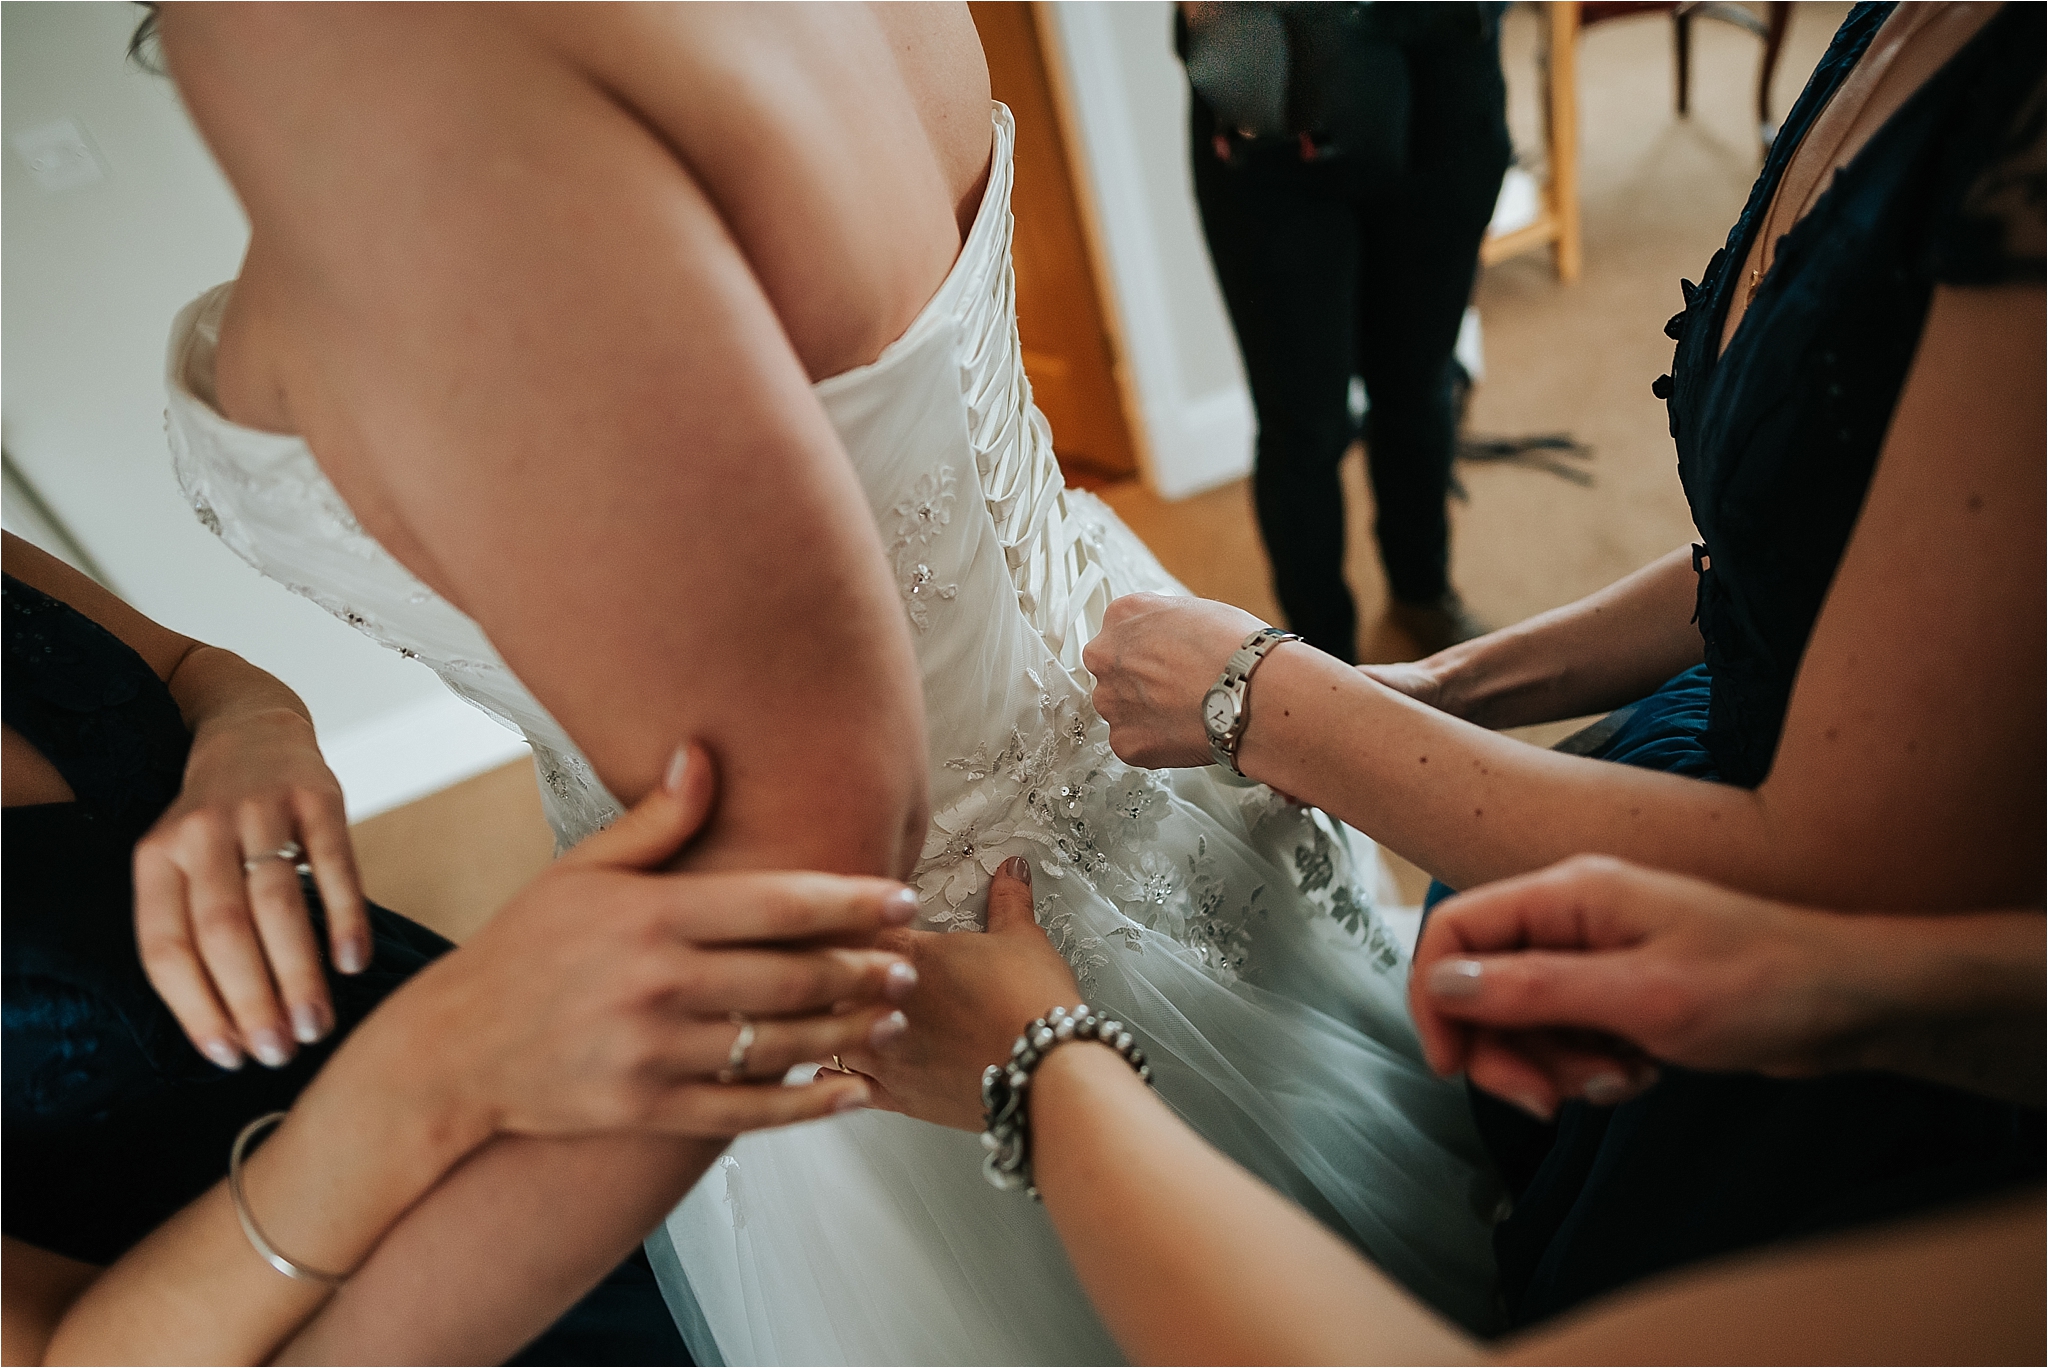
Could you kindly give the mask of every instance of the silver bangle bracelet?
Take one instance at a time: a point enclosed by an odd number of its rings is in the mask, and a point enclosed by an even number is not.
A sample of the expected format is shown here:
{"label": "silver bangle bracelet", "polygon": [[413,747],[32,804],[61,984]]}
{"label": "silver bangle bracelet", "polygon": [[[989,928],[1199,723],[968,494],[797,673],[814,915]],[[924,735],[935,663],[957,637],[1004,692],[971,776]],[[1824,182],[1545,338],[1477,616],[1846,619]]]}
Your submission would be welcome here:
{"label": "silver bangle bracelet", "polygon": [[328,1272],[295,1262],[277,1250],[258,1227],[246,1198],[242,1178],[243,1163],[248,1146],[258,1133],[284,1120],[288,1113],[279,1111],[260,1116],[250,1122],[239,1132],[231,1148],[228,1183],[231,1199],[241,1227],[251,1246],[274,1269],[287,1277],[331,1287],[339,1286],[347,1280],[348,1275]]}
{"label": "silver bangle bracelet", "polygon": [[981,1089],[986,1128],[980,1138],[986,1153],[983,1163],[984,1176],[993,1186],[1007,1191],[1023,1187],[1034,1200],[1039,1198],[1031,1169],[1028,1094],[1033,1071],[1055,1047],[1072,1040],[1095,1040],[1110,1047],[1135,1069],[1140,1079],[1150,1087],[1152,1074],[1143,1051],[1135,1046],[1134,1037],[1122,1023],[1099,1014],[1083,1003],[1072,1008],[1056,1007],[1027,1027],[1014,1044],[1008,1063],[989,1066],[984,1072]]}

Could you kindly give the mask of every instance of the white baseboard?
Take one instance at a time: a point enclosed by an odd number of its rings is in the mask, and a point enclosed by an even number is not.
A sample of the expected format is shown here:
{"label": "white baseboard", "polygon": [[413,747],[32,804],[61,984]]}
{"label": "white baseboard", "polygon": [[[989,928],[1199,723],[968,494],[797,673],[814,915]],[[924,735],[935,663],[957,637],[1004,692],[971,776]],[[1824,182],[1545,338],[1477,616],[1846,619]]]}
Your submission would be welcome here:
{"label": "white baseboard", "polygon": [[440,692],[389,714],[321,738],[322,751],[343,787],[349,820],[353,823],[403,805],[531,753],[525,739],[451,693]]}

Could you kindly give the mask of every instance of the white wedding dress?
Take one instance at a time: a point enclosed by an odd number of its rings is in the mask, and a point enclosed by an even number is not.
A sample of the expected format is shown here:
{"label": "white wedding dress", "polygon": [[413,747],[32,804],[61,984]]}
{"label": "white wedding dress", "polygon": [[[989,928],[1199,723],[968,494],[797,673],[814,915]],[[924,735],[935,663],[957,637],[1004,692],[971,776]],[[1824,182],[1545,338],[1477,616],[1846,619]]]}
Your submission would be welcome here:
{"label": "white wedding dress", "polygon": [[[984,201],[953,270],[915,323],[873,363],[815,386],[869,499],[915,634],[929,728],[932,825],[915,876],[928,928],[976,930],[992,870],[1014,853],[1033,861],[1040,922],[1078,975],[1085,996],[1128,1021],[1153,1061],[1159,1093],[1209,1140],[1349,1240],[1428,1301],[1468,1326],[1486,1325],[1493,1295],[1489,1228],[1498,1195],[1457,1085],[1434,1078],[1422,1062],[1405,1007],[1406,954],[1371,906],[1377,863],[1369,843],[1331,819],[1212,769],[1146,772],[1113,757],[1079,657],[1112,597],[1137,590],[1184,592],[1099,499],[1065,488],[1020,361],[1009,258],[1012,121],[996,105],[994,160]],[[1080,1290],[1041,1207],[983,1181],[977,1137],[889,1114],[861,1113],[739,1139],[648,1243],[672,1305],[702,1363],[1052,1363],[1116,1361],[1117,1351]],[[178,477],[199,518],[255,568],[435,671],[457,693],[529,738],[549,818],[565,847],[606,823],[618,810],[572,742],[511,673],[475,624],[421,583],[364,532],[300,440],[232,425],[210,405],[213,350],[227,285],[182,312],[169,350],[169,436]]]}

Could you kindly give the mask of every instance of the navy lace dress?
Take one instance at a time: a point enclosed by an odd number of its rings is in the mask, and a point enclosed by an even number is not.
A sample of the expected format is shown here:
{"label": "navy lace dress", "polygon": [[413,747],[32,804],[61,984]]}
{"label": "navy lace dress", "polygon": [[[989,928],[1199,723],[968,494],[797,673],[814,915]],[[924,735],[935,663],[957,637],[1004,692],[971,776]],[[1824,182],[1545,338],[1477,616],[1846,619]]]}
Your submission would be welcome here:
{"label": "navy lace dress", "polygon": [[[1683,484],[1700,534],[1698,616],[1707,660],[1635,706],[1596,756],[1753,788],[1768,775],[1803,650],[1858,516],[1936,286],[2042,282],[2043,6],[2011,4],[1909,100],[1838,175],[1811,212],[1790,231],[1724,355],[1719,340],[1754,234],[1798,142],[1870,43],[1892,6],[1863,4],[1851,12],[1794,108],[1737,224],[1666,330],[1678,342],[1672,373],[1654,386],[1667,401]],[[1646,1096],[1612,1110],[1570,1104],[1548,1128],[1475,1091],[1474,1109],[1518,1201],[1495,1235],[1508,1320],[1527,1325],[1648,1274],[1759,1243],[1842,1227],[2043,1177],[2043,1114],[1901,1078],[1868,1073],[1798,1083],[1672,1070]]]}
{"label": "navy lace dress", "polygon": [[[259,1114],[288,1108],[344,1036],[413,973],[452,947],[443,937],[385,909],[372,906],[373,963],[359,975],[327,974],[338,1028],[281,1069],[221,1070],[198,1054],[145,978],[132,927],[132,848],[178,794],[191,739],[168,689],[138,654],[90,619],[34,588],[4,577],[4,721],[39,751],[69,783],[75,802],[5,808],[4,939],[0,939],[0,1098],[4,1106],[4,1162],[0,1162],[0,1223],[9,1236],[74,1259],[105,1265],[225,1176],[229,1144],[240,1127]],[[636,1255],[515,1361],[542,1363],[688,1363],[643,1255]],[[325,922],[309,880],[304,884],[322,944]]]}

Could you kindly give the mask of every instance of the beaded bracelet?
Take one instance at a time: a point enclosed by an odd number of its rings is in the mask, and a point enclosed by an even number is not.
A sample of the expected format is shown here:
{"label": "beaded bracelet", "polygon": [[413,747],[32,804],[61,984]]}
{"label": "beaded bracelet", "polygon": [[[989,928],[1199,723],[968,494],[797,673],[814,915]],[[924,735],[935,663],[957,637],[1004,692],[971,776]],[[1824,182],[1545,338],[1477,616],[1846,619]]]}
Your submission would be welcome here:
{"label": "beaded bracelet", "polygon": [[1057,1046],[1071,1040],[1095,1040],[1110,1047],[1136,1070],[1140,1079],[1150,1087],[1152,1074],[1142,1050],[1135,1048],[1134,1037],[1124,1025],[1081,1004],[1072,1008],[1056,1007],[1028,1026],[1015,1042],[1008,1064],[988,1066],[983,1075],[981,1091],[986,1127],[980,1138],[985,1151],[983,1174],[992,1185],[1003,1190],[1025,1189],[1034,1200],[1040,1198],[1031,1174],[1027,1095],[1031,1076],[1040,1062]]}

